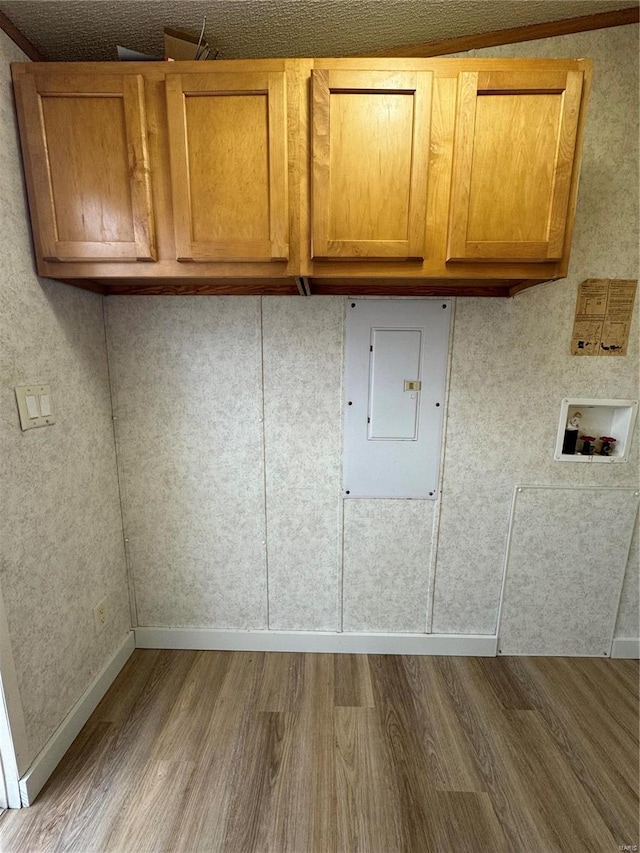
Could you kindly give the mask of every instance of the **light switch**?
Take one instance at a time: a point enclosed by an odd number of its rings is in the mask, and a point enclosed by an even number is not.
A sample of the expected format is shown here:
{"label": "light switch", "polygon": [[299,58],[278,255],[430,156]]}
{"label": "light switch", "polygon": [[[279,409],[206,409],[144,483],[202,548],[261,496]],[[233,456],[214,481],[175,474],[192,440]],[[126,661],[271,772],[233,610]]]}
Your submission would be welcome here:
{"label": "light switch", "polygon": [[25,399],[27,408],[28,415],[30,419],[35,419],[40,417],[40,413],[37,400],[34,395],[26,395]]}
{"label": "light switch", "polygon": [[43,417],[47,417],[52,414],[51,405],[51,399],[49,394],[40,394],[40,412]]}
{"label": "light switch", "polygon": [[53,400],[50,385],[37,383],[27,386],[15,386],[15,392],[22,431],[38,427],[50,426],[55,423]]}

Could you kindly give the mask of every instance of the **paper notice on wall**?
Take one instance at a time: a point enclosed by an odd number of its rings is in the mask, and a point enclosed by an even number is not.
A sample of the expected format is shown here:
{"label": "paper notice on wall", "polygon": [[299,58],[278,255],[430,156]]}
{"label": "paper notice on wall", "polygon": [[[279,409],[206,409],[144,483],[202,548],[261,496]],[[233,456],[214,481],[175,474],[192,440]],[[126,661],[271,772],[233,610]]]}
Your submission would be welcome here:
{"label": "paper notice on wall", "polygon": [[634,280],[588,279],[579,285],[571,346],[571,352],[575,355],[626,356],[637,282]]}

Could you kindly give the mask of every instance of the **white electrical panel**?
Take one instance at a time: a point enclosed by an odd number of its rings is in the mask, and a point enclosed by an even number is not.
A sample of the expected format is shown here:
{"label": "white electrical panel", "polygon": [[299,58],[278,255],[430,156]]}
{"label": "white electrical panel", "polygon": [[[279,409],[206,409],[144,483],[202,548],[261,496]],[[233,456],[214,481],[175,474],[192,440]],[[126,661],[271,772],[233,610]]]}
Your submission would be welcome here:
{"label": "white electrical panel", "polygon": [[[388,329],[372,329],[370,408],[368,427],[368,438],[374,440],[417,440],[419,393],[405,391],[405,382],[410,381],[419,381],[421,369],[422,330]],[[414,380],[408,380],[404,377],[414,377]]]}
{"label": "white electrical panel", "polygon": [[38,427],[48,426],[55,423],[53,404],[50,386],[45,384],[35,384],[27,386],[15,386],[15,391],[22,431]]}
{"label": "white electrical panel", "polygon": [[350,498],[420,498],[433,499],[437,498],[444,407],[451,305],[450,300],[374,300],[349,300],[346,305],[343,495]]}

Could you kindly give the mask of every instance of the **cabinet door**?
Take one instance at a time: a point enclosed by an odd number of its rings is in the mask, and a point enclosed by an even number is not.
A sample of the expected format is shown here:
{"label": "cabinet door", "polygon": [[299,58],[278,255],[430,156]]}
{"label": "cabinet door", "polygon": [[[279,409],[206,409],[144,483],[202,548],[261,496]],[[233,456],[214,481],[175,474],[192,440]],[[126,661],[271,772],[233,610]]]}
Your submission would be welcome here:
{"label": "cabinet door", "polygon": [[286,121],[284,72],[223,72],[195,74],[170,74],[166,77],[174,225],[177,259],[181,261],[257,261],[286,260],[288,256]]}
{"label": "cabinet door", "polygon": [[462,72],[459,77],[448,251],[447,260],[508,261],[548,262],[562,258],[576,143],[583,74],[580,70]]}
{"label": "cabinet door", "polygon": [[424,258],[432,80],[432,72],[398,72],[313,69],[313,257],[350,259],[365,258],[395,259]]}
{"label": "cabinet door", "polygon": [[23,123],[23,143],[28,167],[34,225],[43,258],[48,261],[149,261],[155,258],[150,182],[146,137],[143,80],[137,75],[82,75],[70,72],[63,74],[23,75],[16,82]]}

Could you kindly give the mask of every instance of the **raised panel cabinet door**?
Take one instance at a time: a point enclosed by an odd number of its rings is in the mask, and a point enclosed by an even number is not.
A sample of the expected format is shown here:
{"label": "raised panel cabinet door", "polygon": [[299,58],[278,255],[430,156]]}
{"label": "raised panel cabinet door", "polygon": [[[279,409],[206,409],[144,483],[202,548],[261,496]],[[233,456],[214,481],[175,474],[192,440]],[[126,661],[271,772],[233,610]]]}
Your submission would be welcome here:
{"label": "raised panel cabinet door", "polygon": [[23,139],[29,176],[32,212],[37,239],[44,260],[61,262],[114,261],[151,261],[155,259],[154,230],[146,133],[143,78],[138,75],[83,75],[70,72],[62,74],[25,74],[16,80],[16,91],[22,107]]}
{"label": "raised panel cabinet door", "polygon": [[459,76],[447,261],[474,260],[488,262],[512,261],[539,262],[556,261],[562,259],[576,146],[583,80],[583,71],[549,70],[462,72]]}
{"label": "raised panel cabinet door", "polygon": [[316,68],[312,74],[313,215],[312,256],[317,258],[424,259],[432,81],[432,71],[395,72],[356,70],[331,70]]}
{"label": "raised panel cabinet door", "polygon": [[289,254],[288,231],[285,72],[222,72],[197,74],[168,74],[166,81],[174,225],[177,260],[182,261],[257,261],[286,260]]}

